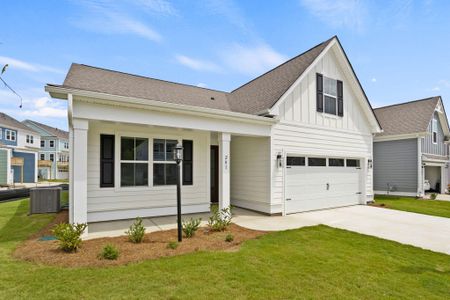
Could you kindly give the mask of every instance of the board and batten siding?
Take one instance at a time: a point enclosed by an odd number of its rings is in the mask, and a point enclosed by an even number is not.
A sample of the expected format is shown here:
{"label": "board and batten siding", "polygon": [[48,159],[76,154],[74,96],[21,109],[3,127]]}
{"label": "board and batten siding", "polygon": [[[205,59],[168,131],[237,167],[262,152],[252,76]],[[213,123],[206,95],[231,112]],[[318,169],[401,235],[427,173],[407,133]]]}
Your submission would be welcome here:
{"label": "board and batten siding", "polygon": [[[153,166],[152,162],[153,152],[153,139],[181,139],[193,140],[193,186],[182,186],[182,202],[183,208],[198,205],[209,208],[209,181],[207,177],[209,173],[209,132],[163,128],[147,126],[116,124],[104,122],[95,122],[91,121],[89,125],[88,138],[88,162],[87,201],[88,221],[96,221],[103,219],[108,219],[108,212],[114,213],[116,219],[120,219],[120,212],[127,212],[126,217],[130,217],[129,211],[136,211],[135,217],[150,213],[151,216],[153,211],[163,210],[165,215],[174,213],[167,213],[167,207],[176,214],[176,186],[153,186]],[[149,138],[149,187],[120,187],[117,180],[120,175],[117,166],[120,162],[118,158],[121,151],[117,147],[120,143],[120,135],[132,137],[144,137]],[[100,188],[100,134],[116,134],[116,148],[115,170],[116,184],[114,188]]]}
{"label": "board and batten siding", "polygon": [[231,204],[237,206],[262,211],[266,213],[271,213],[270,200],[270,138],[265,138],[238,136],[232,136],[230,147],[230,181]]}
{"label": "board and batten siding", "polygon": [[[317,63],[311,70],[286,96],[285,100],[279,107],[280,122],[272,127],[272,165],[273,179],[272,203],[282,205],[283,201],[283,169],[276,166],[276,157],[278,153],[291,154],[297,153],[301,155],[334,157],[359,158],[364,169],[366,161],[372,157],[372,136],[368,120],[357,98],[341,68],[332,47]],[[344,115],[340,117],[316,112],[316,73],[320,73],[325,76],[343,81]],[[371,170],[368,170],[365,189],[368,197],[373,195]]]}
{"label": "board and batten siding", "polygon": [[408,139],[391,141],[375,142],[373,147],[374,147],[373,171],[374,175],[374,190],[381,193],[386,193],[388,189],[388,183],[391,187],[391,192],[417,193],[418,181],[418,142],[416,138],[412,139]]}
{"label": "board and batten siding", "polygon": [[439,117],[436,111],[434,117],[438,120],[437,125],[438,123],[437,138],[437,143],[433,143],[432,138],[432,125],[433,119],[429,122],[427,129],[427,134],[423,139],[422,137],[421,143],[422,153],[443,156],[448,156],[448,145],[444,143],[445,137]]}

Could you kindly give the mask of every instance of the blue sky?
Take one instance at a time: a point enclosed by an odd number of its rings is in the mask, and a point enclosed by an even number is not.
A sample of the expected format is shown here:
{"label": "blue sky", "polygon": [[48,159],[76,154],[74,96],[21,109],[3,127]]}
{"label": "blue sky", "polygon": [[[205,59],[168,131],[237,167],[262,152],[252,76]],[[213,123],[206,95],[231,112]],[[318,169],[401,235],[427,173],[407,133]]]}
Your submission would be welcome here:
{"label": "blue sky", "polygon": [[67,129],[66,102],[49,98],[44,89],[45,83],[62,83],[71,63],[76,62],[215,89],[229,91],[288,59],[337,34],[371,102],[374,107],[441,94],[446,106],[450,104],[450,1],[422,0],[360,1],[346,0],[224,1],[214,0],[179,1],[161,0],[146,0],[22,1],[18,0],[2,3],[0,42],[0,64],[8,63],[10,67],[2,77],[24,98],[23,109],[18,109],[19,99],[0,85],[0,110],[21,120],[31,118],[61,128]]}

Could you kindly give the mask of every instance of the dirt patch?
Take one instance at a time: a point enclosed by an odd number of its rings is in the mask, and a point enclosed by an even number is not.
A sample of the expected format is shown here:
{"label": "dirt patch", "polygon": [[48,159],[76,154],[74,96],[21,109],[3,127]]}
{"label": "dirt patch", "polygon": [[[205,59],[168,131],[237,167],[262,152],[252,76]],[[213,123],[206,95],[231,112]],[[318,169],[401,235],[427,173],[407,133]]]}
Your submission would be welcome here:
{"label": "dirt patch", "polygon": [[[231,224],[225,232],[212,232],[206,227],[201,227],[193,238],[184,238],[183,242],[179,243],[177,249],[168,249],[168,243],[177,240],[177,230],[173,230],[159,231],[146,234],[143,243],[137,244],[129,242],[127,237],[123,236],[110,238],[101,238],[84,241],[81,248],[75,253],[66,253],[58,249],[58,241],[39,241],[40,237],[50,234],[50,230],[54,224],[61,223],[64,219],[58,215],[57,220],[53,221],[52,224],[20,245],[15,251],[13,256],[20,259],[40,264],[70,267],[81,267],[94,266],[98,267],[120,265],[146,260],[179,255],[199,251],[222,251],[233,252],[238,251],[241,244],[245,241],[250,239],[254,239],[266,233],[265,232],[252,230],[241,227],[235,224]],[[121,256],[116,260],[111,260],[99,259],[98,255],[106,244],[113,244],[119,251]],[[227,234],[232,234],[235,239],[231,242],[226,242],[225,238]]]}
{"label": "dirt patch", "polygon": [[376,207],[388,208],[388,206],[386,204],[382,203],[371,203],[368,205]]}

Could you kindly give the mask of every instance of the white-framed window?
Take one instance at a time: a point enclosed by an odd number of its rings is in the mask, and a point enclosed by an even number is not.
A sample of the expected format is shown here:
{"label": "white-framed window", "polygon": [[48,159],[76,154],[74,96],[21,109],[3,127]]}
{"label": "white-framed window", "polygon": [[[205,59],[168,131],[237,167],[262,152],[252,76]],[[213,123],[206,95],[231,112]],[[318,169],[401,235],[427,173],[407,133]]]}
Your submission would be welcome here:
{"label": "white-framed window", "polygon": [[324,112],[328,114],[337,115],[337,80],[324,76],[323,79],[324,96],[323,100],[324,108]]}
{"label": "white-framed window", "polygon": [[49,142],[49,146],[50,148],[54,148],[54,145],[55,141],[54,140],[50,140]]}
{"label": "white-framed window", "polygon": [[164,185],[175,185],[177,178],[177,167],[175,162],[173,159],[173,152],[178,142],[177,140],[161,139],[153,139],[153,186]]}
{"label": "white-framed window", "polygon": [[5,132],[5,139],[11,141],[16,141],[16,132],[12,130],[6,129]]}
{"label": "white-framed window", "polygon": [[64,142],[63,146],[64,148],[65,149],[69,149],[69,143],[68,142]]}
{"label": "white-framed window", "polygon": [[2,129],[0,127],[0,139],[2,139]]}
{"label": "white-framed window", "polygon": [[43,154],[40,154],[40,160],[45,160],[45,154],[41,153]]}
{"label": "white-framed window", "polygon": [[40,146],[41,148],[45,148],[45,140],[41,140],[40,142]]}
{"label": "white-framed window", "polygon": [[149,138],[129,137],[121,137],[120,144],[120,187],[148,186],[149,152]]}
{"label": "white-framed window", "polygon": [[52,153],[50,154],[49,155],[49,160],[53,162],[54,160],[54,154]]}
{"label": "white-framed window", "polygon": [[438,126],[438,121],[436,117],[434,117],[432,121],[432,141],[435,145],[437,142]]}
{"label": "white-framed window", "polygon": [[34,136],[32,135],[26,135],[26,143],[33,144],[34,142]]}

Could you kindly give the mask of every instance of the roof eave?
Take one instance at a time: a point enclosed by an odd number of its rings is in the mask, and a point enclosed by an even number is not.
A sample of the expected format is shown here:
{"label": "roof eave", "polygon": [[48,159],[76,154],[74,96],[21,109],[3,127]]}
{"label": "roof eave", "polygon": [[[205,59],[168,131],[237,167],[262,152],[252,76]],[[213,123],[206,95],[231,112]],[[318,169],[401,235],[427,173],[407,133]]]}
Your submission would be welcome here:
{"label": "roof eave", "polygon": [[212,116],[216,116],[232,118],[243,119],[248,122],[259,123],[270,125],[276,123],[276,119],[260,116],[224,110],[187,105],[177,104],[154,100],[122,96],[84,90],[80,89],[70,88],[59,85],[47,85],[44,90],[55,98],[67,100],[69,94],[76,96],[93,98],[94,99],[100,99],[118,102],[124,105],[128,104],[141,105],[163,109],[168,109],[194,113],[198,113],[207,114]]}

